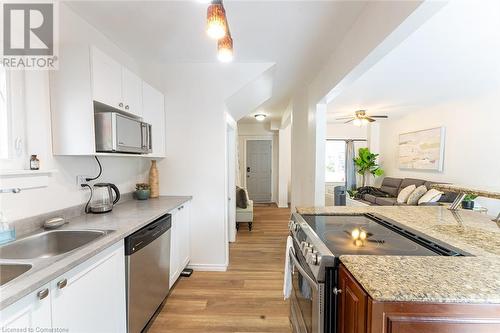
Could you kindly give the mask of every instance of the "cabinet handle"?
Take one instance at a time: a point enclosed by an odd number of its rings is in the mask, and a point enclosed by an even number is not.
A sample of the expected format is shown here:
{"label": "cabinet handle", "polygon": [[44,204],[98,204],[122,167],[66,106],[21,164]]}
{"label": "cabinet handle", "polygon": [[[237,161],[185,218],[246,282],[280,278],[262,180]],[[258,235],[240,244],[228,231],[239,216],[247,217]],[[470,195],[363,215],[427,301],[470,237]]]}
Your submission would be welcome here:
{"label": "cabinet handle", "polygon": [[117,105],[119,105],[119,107],[123,107],[123,103],[121,102]]}
{"label": "cabinet handle", "polygon": [[337,289],[336,287],[334,288],[333,289],[333,294],[337,295],[342,293],[342,290],[341,289]]}
{"label": "cabinet handle", "polygon": [[58,283],[57,281],[57,287],[60,289],[62,289],[67,286],[67,280],[66,278],[62,280],[61,279]]}
{"label": "cabinet handle", "polygon": [[46,298],[49,294],[49,290],[46,288],[44,289],[39,291],[37,294],[38,299],[42,300],[42,299]]}
{"label": "cabinet handle", "polygon": [[129,109],[129,105],[126,105],[125,108],[127,111]]}
{"label": "cabinet handle", "polygon": [[184,206],[181,206],[177,209],[180,210],[184,208]]}

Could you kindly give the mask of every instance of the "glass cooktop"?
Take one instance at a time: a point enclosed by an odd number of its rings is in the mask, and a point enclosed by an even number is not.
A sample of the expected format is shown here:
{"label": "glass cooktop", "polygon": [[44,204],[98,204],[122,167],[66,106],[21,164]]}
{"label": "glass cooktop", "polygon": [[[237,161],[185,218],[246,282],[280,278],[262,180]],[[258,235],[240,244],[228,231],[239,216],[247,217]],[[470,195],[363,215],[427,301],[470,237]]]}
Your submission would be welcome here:
{"label": "glass cooktop", "polygon": [[413,256],[437,256],[442,255],[453,256],[462,255],[461,253],[437,243],[436,241],[427,239],[417,234],[413,231],[403,229],[389,220],[368,214],[366,215],[303,216],[304,219],[335,256],[346,255],[390,255]]}

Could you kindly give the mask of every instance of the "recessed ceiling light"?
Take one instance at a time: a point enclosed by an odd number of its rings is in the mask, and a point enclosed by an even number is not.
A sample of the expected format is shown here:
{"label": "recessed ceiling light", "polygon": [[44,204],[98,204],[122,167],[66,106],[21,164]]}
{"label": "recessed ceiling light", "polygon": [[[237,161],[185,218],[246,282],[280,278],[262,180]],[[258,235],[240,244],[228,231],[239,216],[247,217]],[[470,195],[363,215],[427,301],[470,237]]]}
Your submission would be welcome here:
{"label": "recessed ceiling light", "polygon": [[254,116],[257,121],[261,121],[265,120],[267,116],[264,114],[257,114]]}

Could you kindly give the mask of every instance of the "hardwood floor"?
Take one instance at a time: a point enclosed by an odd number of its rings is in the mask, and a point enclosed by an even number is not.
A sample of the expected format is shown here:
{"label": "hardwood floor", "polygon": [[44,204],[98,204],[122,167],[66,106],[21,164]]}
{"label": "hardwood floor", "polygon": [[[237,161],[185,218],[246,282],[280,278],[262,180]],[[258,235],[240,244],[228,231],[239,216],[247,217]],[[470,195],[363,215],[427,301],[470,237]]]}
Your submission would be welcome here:
{"label": "hardwood floor", "polygon": [[226,272],[194,272],[191,277],[179,279],[165,303],[163,308],[152,324],[148,332],[153,333],[182,332],[291,332],[288,316],[288,302],[283,301],[282,289],[284,258],[288,221],[290,213],[289,209],[281,209],[274,207],[255,207],[253,229],[249,232],[246,224],[242,224],[238,232],[236,242],[230,245],[230,266]]}

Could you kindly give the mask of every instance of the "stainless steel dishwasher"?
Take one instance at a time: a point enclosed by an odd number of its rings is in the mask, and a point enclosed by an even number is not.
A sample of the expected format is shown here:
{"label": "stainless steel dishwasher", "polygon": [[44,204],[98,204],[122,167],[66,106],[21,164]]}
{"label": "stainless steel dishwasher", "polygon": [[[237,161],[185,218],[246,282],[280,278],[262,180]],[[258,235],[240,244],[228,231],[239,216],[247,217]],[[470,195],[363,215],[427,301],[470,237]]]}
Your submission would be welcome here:
{"label": "stainless steel dishwasher", "polygon": [[144,328],[168,294],[169,290],[170,256],[170,240],[171,218],[171,214],[166,214],[153,222],[125,238],[125,247],[127,278],[127,311],[128,333],[139,333]]}

